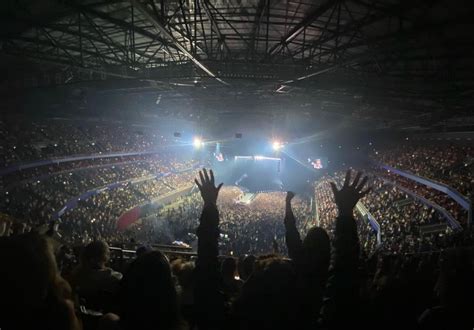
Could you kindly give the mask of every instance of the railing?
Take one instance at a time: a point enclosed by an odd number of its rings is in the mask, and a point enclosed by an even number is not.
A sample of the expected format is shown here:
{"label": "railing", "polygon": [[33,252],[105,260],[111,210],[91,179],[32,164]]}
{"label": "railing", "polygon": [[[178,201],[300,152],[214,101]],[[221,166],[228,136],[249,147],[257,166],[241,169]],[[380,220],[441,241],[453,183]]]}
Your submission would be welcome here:
{"label": "railing", "polygon": [[[376,233],[377,245],[381,245],[382,241],[381,234],[381,229],[380,225],[376,219],[375,219],[362,202],[359,201],[356,205],[356,210],[360,213],[363,218],[367,220],[372,228],[377,234]],[[339,184],[338,185],[337,180],[333,180],[338,186],[338,188],[341,188]],[[316,186],[317,189],[317,187],[322,184],[321,183]]]}
{"label": "railing", "polygon": [[60,175],[66,173],[80,173],[85,171],[106,168],[119,167],[125,165],[139,163],[144,160],[133,160],[131,161],[114,162],[105,164],[88,166],[81,167],[52,172],[38,176],[30,177],[20,181],[16,181],[11,183],[7,186],[9,188],[19,186],[25,183],[29,182],[42,181],[54,176]]}
{"label": "railing", "polygon": [[0,176],[4,176],[11,173],[22,170],[31,168],[40,167],[48,165],[55,165],[63,163],[83,160],[96,159],[131,156],[135,156],[152,154],[156,154],[161,151],[157,150],[155,151],[139,152],[117,153],[87,155],[71,156],[67,157],[53,158],[18,164],[11,165],[7,167],[0,169]]}
{"label": "railing", "polygon": [[[152,245],[151,247],[167,255],[189,258],[197,257],[197,253],[190,248],[178,246],[156,245]],[[112,258],[112,263],[119,263],[114,266],[118,266],[119,269],[123,269],[123,267],[127,261],[132,259],[136,257],[136,251],[134,250],[121,248],[121,247],[112,246],[108,248],[111,250]]]}
{"label": "railing", "polygon": [[382,242],[381,233],[381,229],[380,225],[376,219],[375,219],[362,202],[359,201],[356,205],[356,209],[361,215],[364,219],[366,217],[373,230],[377,233],[377,243],[380,245]]}
{"label": "railing", "polygon": [[[175,253],[187,255],[195,255],[197,254],[193,251],[191,247],[182,246],[176,245],[154,244],[153,243],[150,247],[158,250],[164,253]],[[112,246],[108,248],[112,251],[128,254],[136,254],[136,250],[127,249],[119,247],[114,247]]]}
{"label": "railing", "polygon": [[419,226],[420,234],[423,235],[436,233],[440,233],[445,232],[447,227],[448,227],[447,224],[433,224],[431,225],[427,225]]}
{"label": "railing", "polygon": [[163,173],[157,173],[157,174],[145,177],[133,178],[118,182],[107,185],[99,188],[95,188],[84,193],[78,196],[76,196],[68,200],[64,206],[57,212],[52,215],[53,219],[57,219],[64,215],[68,211],[74,209],[77,205],[79,201],[88,199],[93,196],[101,193],[107,191],[122,187],[130,183],[134,183],[133,184],[149,180],[158,179],[174,174],[181,173],[193,170],[201,166],[198,164],[190,168],[184,170],[174,171]]}
{"label": "railing", "polygon": [[384,164],[378,164],[379,167],[394,173],[401,176],[405,177],[413,181],[417,182],[446,194],[452,198],[455,201],[463,208],[468,211],[468,224],[471,225],[473,220],[472,207],[471,201],[456,190],[449,186],[445,184],[441,183],[422,177],[400,170]]}
{"label": "railing", "polygon": [[170,202],[174,200],[178,197],[188,194],[192,189],[194,185],[190,184],[189,185],[175,190],[171,192],[158,197],[148,202],[136,205],[122,213],[118,218],[116,223],[119,230],[123,230],[125,229],[140,219],[146,220],[150,217],[153,217],[153,212],[161,206]]}
{"label": "railing", "polygon": [[146,177],[134,178],[118,182],[113,183],[99,188],[95,188],[84,193],[78,196],[76,196],[68,200],[64,206],[57,212],[53,215],[53,219],[57,219],[64,215],[68,211],[74,209],[77,205],[79,201],[86,200],[93,196],[97,195],[106,191],[113,190],[117,188],[125,186],[130,183],[137,183],[153,179],[156,179],[168,176],[173,173],[167,172],[169,173],[159,173],[159,174]]}
{"label": "railing", "polygon": [[414,199],[418,200],[424,204],[435,209],[442,214],[449,223],[453,229],[458,230],[462,230],[462,227],[458,221],[453,218],[453,217],[448,211],[437,204],[430,201],[405,188],[398,185],[394,182],[387,180],[384,178],[380,177],[380,179],[384,181],[386,183],[394,186],[398,189],[413,197]]}

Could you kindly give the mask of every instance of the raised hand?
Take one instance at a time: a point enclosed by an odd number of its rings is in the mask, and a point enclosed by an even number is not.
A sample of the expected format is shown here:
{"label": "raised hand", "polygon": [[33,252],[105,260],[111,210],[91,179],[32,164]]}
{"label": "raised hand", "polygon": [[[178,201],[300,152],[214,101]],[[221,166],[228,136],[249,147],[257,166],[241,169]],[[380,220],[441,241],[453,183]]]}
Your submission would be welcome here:
{"label": "raised hand", "polygon": [[209,176],[206,169],[199,172],[200,182],[195,178],[195,182],[198,187],[200,191],[205,204],[210,205],[216,205],[218,194],[220,190],[224,183],[220,183],[216,188],[215,183],[214,175],[212,170],[209,171]]}
{"label": "raised hand", "polygon": [[359,200],[369,193],[372,188],[368,188],[362,192],[362,190],[369,179],[366,175],[360,183],[359,182],[363,172],[358,172],[352,184],[350,184],[351,178],[351,170],[348,170],[346,174],[345,181],[343,187],[339,190],[334,182],[330,182],[331,187],[333,192],[336,204],[339,210],[339,215],[344,216],[353,216],[353,209]]}

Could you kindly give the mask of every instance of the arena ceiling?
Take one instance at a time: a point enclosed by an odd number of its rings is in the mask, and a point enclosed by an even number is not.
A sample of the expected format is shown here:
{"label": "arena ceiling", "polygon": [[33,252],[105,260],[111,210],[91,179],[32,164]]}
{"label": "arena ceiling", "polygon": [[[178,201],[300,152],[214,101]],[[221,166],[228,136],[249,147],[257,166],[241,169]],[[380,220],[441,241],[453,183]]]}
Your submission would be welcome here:
{"label": "arena ceiling", "polygon": [[279,104],[282,99],[301,100],[300,105],[325,104],[327,109],[342,107],[351,116],[355,111],[346,104],[359,104],[356,112],[365,116],[382,116],[400,118],[406,111],[424,120],[427,113],[443,113],[443,118],[462,112],[471,111],[474,76],[473,5],[471,1],[435,0],[380,1],[368,0],[132,0],[85,1],[58,0],[8,0],[1,3],[1,49],[3,70],[9,77],[2,83],[10,86],[34,86],[70,84],[101,87],[103,81],[115,81],[114,87],[134,93],[138,91],[158,91],[178,100],[184,96],[211,102],[228,102],[230,96],[248,101],[248,95],[268,103]]}

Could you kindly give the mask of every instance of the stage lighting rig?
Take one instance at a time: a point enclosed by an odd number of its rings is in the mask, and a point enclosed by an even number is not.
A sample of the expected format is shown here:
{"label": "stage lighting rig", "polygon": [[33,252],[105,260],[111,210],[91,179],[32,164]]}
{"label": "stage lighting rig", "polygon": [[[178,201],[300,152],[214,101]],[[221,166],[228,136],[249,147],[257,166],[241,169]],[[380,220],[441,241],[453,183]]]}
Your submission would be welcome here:
{"label": "stage lighting rig", "polygon": [[282,143],[279,141],[276,140],[272,142],[272,147],[274,151],[280,151],[283,147],[283,143]]}
{"label": "stage lighting rig", "polygon": [[199,149],[204,146],[204,142],[203,142],[202,138],[198,137],[195,137],[193,140],[193,146],[197,149]]}

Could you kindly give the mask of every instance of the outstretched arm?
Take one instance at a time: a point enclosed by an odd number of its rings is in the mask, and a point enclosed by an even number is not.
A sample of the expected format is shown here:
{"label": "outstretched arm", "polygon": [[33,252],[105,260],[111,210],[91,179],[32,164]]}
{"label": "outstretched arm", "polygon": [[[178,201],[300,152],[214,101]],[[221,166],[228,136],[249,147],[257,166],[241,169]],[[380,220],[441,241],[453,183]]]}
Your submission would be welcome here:
{"label": "outstretched arm", "polygon": [[289,257],[298,263],[300,257],[302,246],[302,242],[300,236],[296,226],[296,220],[294,216],[291,204],[292,199],[296,195],[292,192],[290,190],[287,194],[285,203],[286,203],[285,217],[284,221],[286,233],[286,243],[288,250]]}
{"label": "outstretched arm", "polygon": [[214,175],[211,169],[208,174],[206,168],[199,172],[200,182],[196,179],[195,182],[200,190],[204,205],[197,230],[198,242],[198,257],[196,262],[195,277],[196,275],[195,297],[197,309],[197,320],[199,328],[216,329],[221,326],[224,315],[224,301],[219,289],[220,277],[218,267],[218,259],[219,215],[216,203],[219,191],[222,186],[222,183],[216,187],[215,184]]}
{"label": "outstretched arm", "polygon": [[215,187],[214,173],[211,169],[208,174],[207,169],[203,169],[199,174],[201,182],[196,179],[195,182],[200,190],[204,205],[197,230],[198,242],[198,258],[197,263],[200,267],[204,267],[209,270],[217,267],[219,224],[219,215],[216,203],[218,194],[223,184],[221,183],[219,186]]}
{"label": "outstretched arm", "polygon": [[336,226],[331,259],[330,273],[326,289],[326,298],[322,310],[322,320],[325,326],[329,328],[340,328],[353,324],[357,324],[357,318],[360,314],[358,310],[359,302],[359,288],[358,273],[359,243],[356,223],[353,217],[353,209],[359,200],[369,193],[370,189],[362,190],[367,181],[367,176],[359,183],[362,173],[358,173],[352,184],[350,184],[351,171],[349,170],[346,175],[346,179],[342,188],[338,190],[335,184],[331,182],[331,187],[334,195],[335,201],[339,211],[339,215],[336,220]]}
{"label": "outstretched arm", "polygon": [[336,227],[334,241],[335,252],[331,263],[332,267],[352,268],[357,266],[352,265],[358,261],[359,246],[356,223],[353,216],[353,210],[358,201],[370,192],[370,188],[362,191],[369,178],[365,177],[359,182],[363,172],[358,172],[352,184],[350,184],[351,178],[351,171],[349,170],[346,174],[344,185],[339,191],[334,182],[330,183],[339,214],[336,220]]}

